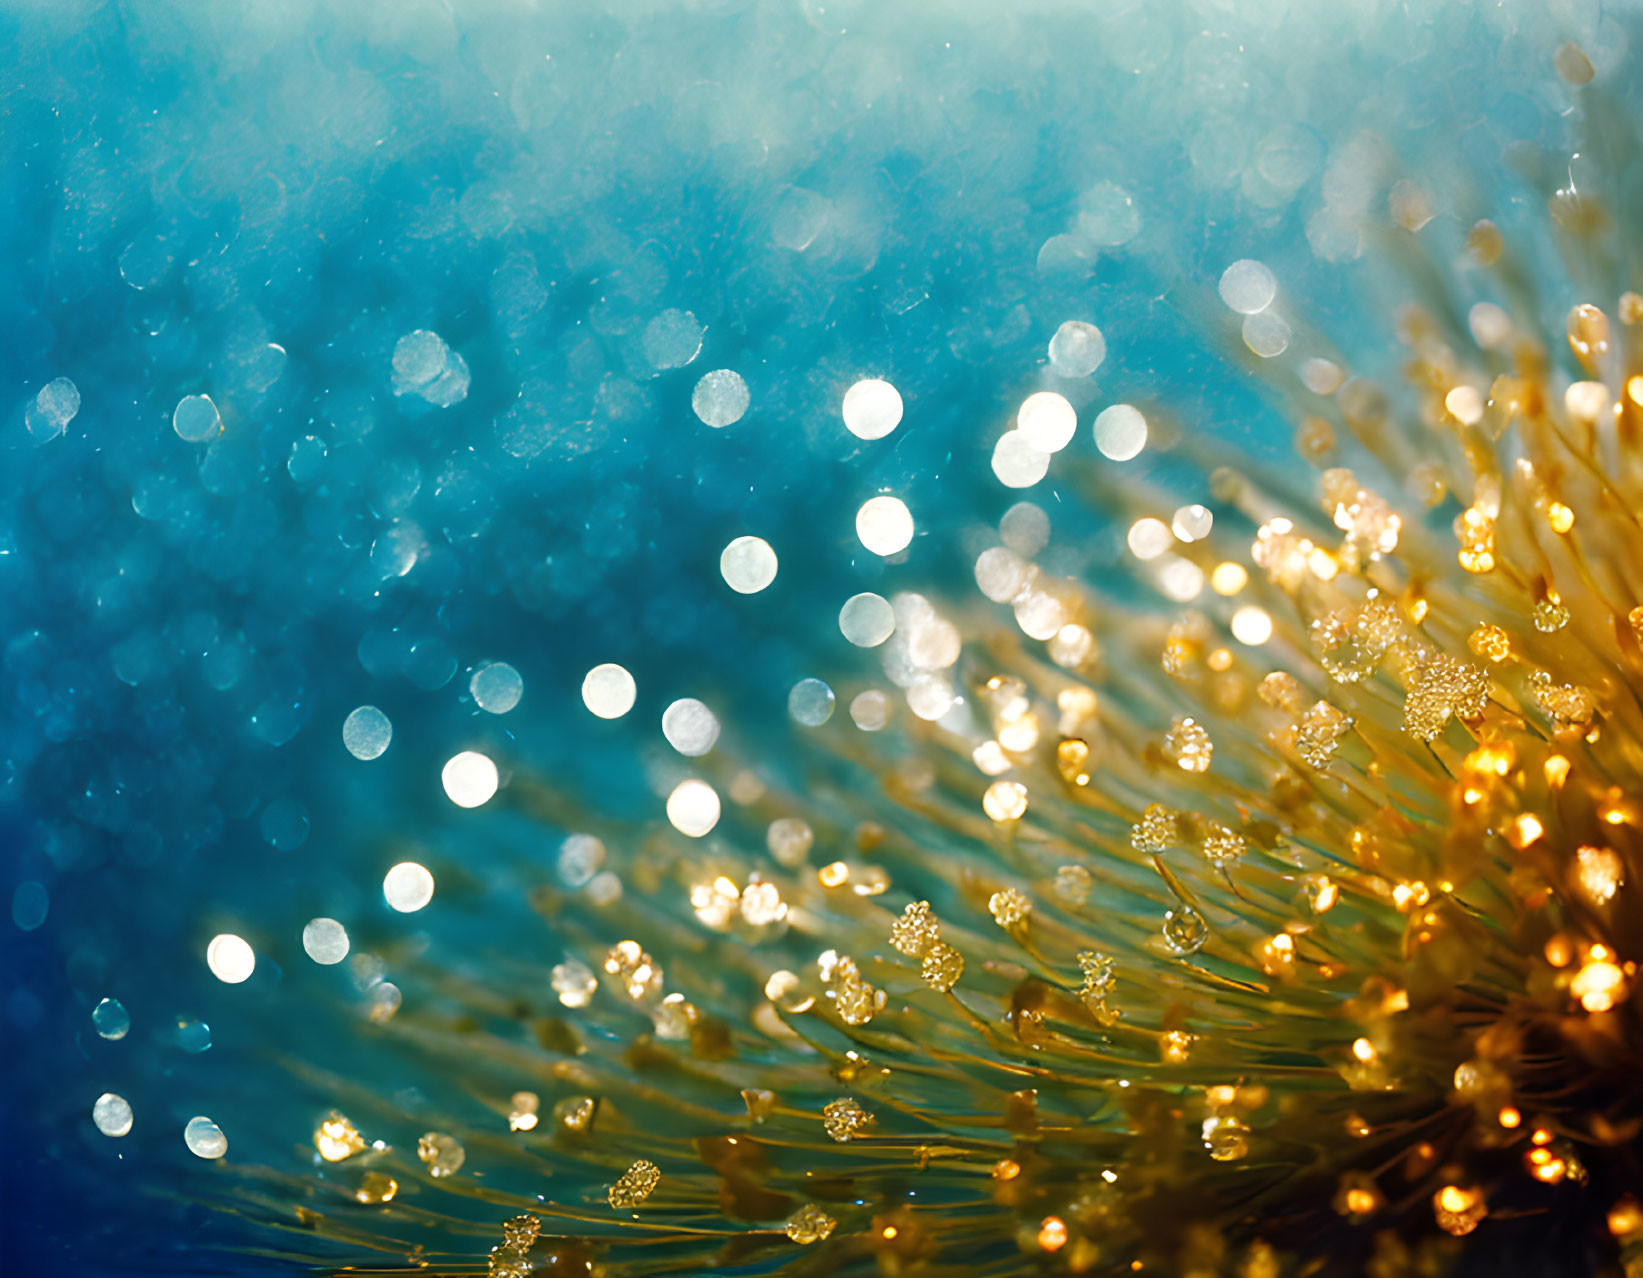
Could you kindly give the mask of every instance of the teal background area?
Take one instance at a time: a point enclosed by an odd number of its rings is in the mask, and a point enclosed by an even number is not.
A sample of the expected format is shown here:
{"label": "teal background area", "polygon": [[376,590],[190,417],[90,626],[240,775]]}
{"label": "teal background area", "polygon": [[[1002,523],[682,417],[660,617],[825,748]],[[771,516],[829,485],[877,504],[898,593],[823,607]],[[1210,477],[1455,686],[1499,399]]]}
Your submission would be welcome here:
{"label": "teal background area", "polygon": [[[561,948],[513,885],[548,864],[562,835],[499,803],[460,813],[439,792],[439,765],[457,749],[480,748],[574,789],[591,808],[634,826],[661,819],[661,708],[687,694],[715,706],[729,747],[783,764],[787,690],[801,677],[867,680],[878,666],[838,636],[837,607],[857,590],[965,591],[977,538],[1023,495],[1051,512],[1055,570],[1101,581],[1120,565],[1121,533],[1051,475],[1028,494],[1003,491],[987,469],[992,446],[1025,392],[1053,385],[1081,410],[1073,455],[1096,459],[1089,421],[1108,402],[1167,402],[1180,421],[1283,468],[1289,440],[1213,287],[1228,262],[1254,256],[1272,266],[1290,311],[1312,318],[1369,372],[1395,365],[1379,306],[1387,273],[1362,253],[1391,181],[1407,173],[1433,192],[1438,242],[1457,242],[1474,215],[1527,219],[1548,175],[1513,162],[1512,143],[1567,149],[1569,97],[1549,65],[1559,40],[1581,40],[1609,91],[1624,92],[1630,5],[1150,4],[610,3],[0,3],[0,843],[0,905],[37,883],[50,903],[37,927],[0,914],[0,1266],[8,1273],[291,1273],[244,1221],[200,1207],[216,1171],[184,1150],[181,1126],[196,1113],[221,1122],[234,1160],[299,1168],[315,1105],[275,1056],[378,1071],[334,1008],[355,998],[344,974],[302,956],[301,925],[317,913],[344,920],[359,951],[413,939],[438,962],[558,962]],[[391,393],[393,344],[416,328],[435,329],[472,368],[470,394],[448,410]],[[887,567],[855,541],[854,510],[880,490],[904,497],[920,529],[906,565]],[[860,376],[889,377],[907,404],[896,434],[865,444],[841,429],[840,396]],[[1067,318],[1099,324],[1110,352],[1094,378],[1066,385],[1046,370],[1045,344]],[[744,531],[771,541],[782,571],[763,595],[734,596],[718,576],[718,550]],[[668,307],[692,311],[706,334],[690,366],[660,373],[644,357],[643,328]],[[582,672],[605,660],[634,671],[640,700],[625,720],[593,722],[577,698]],[[441,879],[434,908],[407,918],[383,906],[381,873],[411,846]],[[715,367],[746,377],[752,410],[722,432],[694,418],[690,390]],[[74,380],[83,403],[62,437],[41,442],[24,427],[25,404],[54,377]],[[518,710],[488,717],[466,695],[469,671],[485,659],[510,661],[526,682]],[[358,704],[380,705],[396,729],[388,755],[361,765],[340,746],[342,718]],[[229,988],[205,970],[204,945],[217,930],[240,931],[260,955],[253,981]],[[171,410],[195,392],[215,398],[227,428],[210,446],[178,439]],[[132,1101],[133,1134],[106,1140],[88,1118],[105,1089]],[[1150,452],[1133,471],[1205,500],[1205,478]],[[117,1043],[93,1034],[90,1009],[105,996],[126,1004],[133,1029]],[[421,547],[404,576],[384,574],[389,533]],[[1133,200],[1134,234],[1113,230],[1105,183]],[[184,1050],[178,1020],[209,1024],[209,1050]],[[439,1089],[408,1066],[381,1084]]]}

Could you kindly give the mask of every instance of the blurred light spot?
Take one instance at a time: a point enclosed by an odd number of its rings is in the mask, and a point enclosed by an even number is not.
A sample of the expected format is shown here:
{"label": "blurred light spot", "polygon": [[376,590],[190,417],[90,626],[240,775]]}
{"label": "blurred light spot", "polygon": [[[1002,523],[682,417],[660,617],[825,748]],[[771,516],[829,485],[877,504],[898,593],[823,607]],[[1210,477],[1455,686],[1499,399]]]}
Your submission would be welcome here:
{"label": "blurred light spot", "polygon": [[750,394],[745,380],[733,370],[719,369],[707,373],[697,383],[692,396],[692,409],[705,425],[717,429],[733,424],[744,416],[750,404]]}
{"label": "blurred light spot", "polygon": [[851,701],[849,709],[852,720],[860,730],[872,732],[882,730],[889,721],[891,706],[890,698],[881,690],[869,689],[859,694]]}
{"label": "blurred light spot", "polygon": [[1086,377],[1096,371],[1105,359],[1106,345],[1103,334],[1095,325],[1083,321],[1069,320],[1060,325],[1048,345],[1048,355],[1054,371],[1063,377]]}
{"label": "blurred light spot", "polygon": [[1153,559],[1167,551],[1173,541],[1173,535],[1167,525],[1155,518],[1145,517],[1136,521],[1129,529],[1126,540],[1129,548],[1136,557],[1143,560]]}
{"label": "blurred light spot", "polygon": [[1173,534],[1180,540],[1188,543],[1208,537],[1213,525],[1213,515],[1206,507],[1197,504],[1183,506],[1177,509],[1173,517],[1171,526]]}
{"label": "blurred light spot", "polygon": [[1126,189],[1110,181],[1101,181],[1079,198],[1078,229],[1090,242],[1099,247],[1114,247],[1127,243],[1140,231],[1141,217],[1132,197]]}
{"label": "blurred light spot", "polygon": [[1077,433],[1077,415],[1071,404],[1059,393],[1045,391],[1032,394],[1019,407],[1017,415],[1017,430],[1032,447],[1044,453],[1055,453],[1066,447]]}
{"label": "blurred light spot", "polygon": [[606,854],[605,845],[595,836],[582,833],[568,835],[561,845],[557,859],[557,872],[567,887],[576,888],[586,885],[603,864]]}
{"label": "blurred light spot", "polygon": [[762,537],[742,536],[731,541],[721,553],[720,570],[725,583],[740,594],[755,594],[767,588],[775,579],[778,569],[777,557],[772,547]]}
{"label": "blurred light spot", "polygon": [[403,999],[402,991],[392,982],[382,981],[370,989],[367,1002],[367,1017],[373,1023],[380,1024],[392,1019],[402,1005]]}
{"label": "blurred light spot", "polygon": [[94,1103],[92,1115],[95,1126],[103,1135],[113,1138],[123,1137],[131,1131],[134,1119],[132,1108],[125,1098],[113,1093],[103,1093]]}
{"label": "blurred light spot", "polygon": [[788,696],[788,710],[792,718],[803,726],[818,727],[824,724],[831,718],[835,703],[834,693],[826,683],[819,679],[807,678],[794,685]]}
{"label": "blurred light spot", "polygon": [[866,549],[875,554],[886,557],[899,553],[909,547],[914,531],[914,523],[908,507],[899,499],[891,496],[879,496],[868,499],[858,510],[855,523],[858,538]]}
{"label": "blurred light spot", "polygon": [[392,737],[392,724],[386,715],[376,707],[367,705],[357,708],[348,715],[343,724],[342,735],[345,747],[353,756],[362,761],[378,759],[388,748]]}
{"label": "blurred light spot", "polygon": [[208,945],[206,956],[208,966],[214,976],[225,983],[234,984],[242,983],[252,975],[256,961],[253,949],[243,938],[233,934],[218,934]]}
{"label": "blurred light spot", "polygon": [[447,797],[457,806],[470,809],[482,806],[494,796],[499,786],[499,774],[495,763],[486,755],[473,751],[464,751],[450,758],[442,768],[441,781]]}
{"label": "blurred light spot", "polygon": [[1340,386],[1345,378],[1341,368],[1331,360],[1319,357],[1304,360],[1299,369],[1300,379],[1307,388],[1315,394],[1322,396],[1332,395]]}
{"label": "blurred light spot", "polygon": [[26,932],[35,930],[44,923],[49,912],[50,902],[49,892],[43,884],[30,880],[18,884],[12,897],[12,916],[14,924],[21,930]]}
{"label": "blurred light spot", "polygon": [[116,1041],[124,1037],[130,1029],[130,1017],[126,1009],[118,1000],[111,998],[104,998],[94,1008],[91,1015],[94,1027],[99,1036],[107,1040]]}
{"label": "blurred light spot", "polygon": [[906,698],[909,707],[917,717],[928,722],[940,720],[954,705],[955,697],[951,684],[946,678],[938,675],[924,675],[919,678],[907,689]]}
{"label": "blurred light spot", "polygon": [[1482,395],[1476,388],[1466,385],[1461,385],[1453,388],[1446,394],[1444,402],[1445,408],[1456,420],[1465,425],[1476,425],[1482,418],[1484,410],[1484,403]]}
{"label": "blurred light spot", "polygon": [[1292,334],[1290,326],[1279,316],[1269,311],[1265,311],[1245,317],[1242,326],[1242,337],[1247,347],[1255,354],[1263,358],[1274,358],[1287,350]]}
{"label": "blurred light spot", "polygon": [[428,905],[434,894],[435,881],[431,873],[421,864],[408,861],[395,864],[385,876],[383,884],[384,897],[393,910],[403,913],[416,912]]}
{"label": "blurred light spot", "polygon": [[392,388],[396,396],[414,394],[437,407],[450,407],[466,398],[471,382],[470,369],[461,355],[451,349],[437,333],[421,328],[399,338],[392,355]]}
{"label": "blurred light spot", "polygon": [[681,833],[694,838],[703,837],[715,827],[721,814],[721,803],[718,795],[711,785],[699,779],[687,779],[676,786],[667,799],[666,808],[668,820]]}
{"label": "blurred light spot", "polygon": [[310,829],[310,821],[306,810],[302,804],[291,798],[273,800],[264,810],[259,821],[260,831],[265,841],[276,850],[289,851],[296,849],[306,842]]}
{"label": "blurred light spot", "polygon": [[1170,555],[1160,568],[1159,583],[1163,594],[1174,602],[1183,603],[1192,601],[1201,593],[1205,579],[1203,571],[1188,559]]}
{"label": "blurred light spot", "polygon": [[1216,565],[1211,576],[1211,584],[1216,593],[1225,596],[1237,595],[1248,583],[1248,572],[1240,565],[1229,560]]}
{"label": "blurred light spot", "polygon": [[1256,646],[1267,642],[1274,631],[1271,616],[1263,609],[1254,605],[1246,605],[1235,612],[1231,621],[1231,629],[1234,636],[1239,642],[1249,646]]}
{"label": "blurred light spot", "polygon": [[893,432],[902,420],[904,408],[901,396],[892,384],[882,379],[866,379],[857,382],[849,388],[843,399],[842,414],[847,430],[853,435],[864,440],[877,440]]}
{"label": "blurred light spot", "polygon": [[81,403],[79,390],[73,381],[65,377],[56,379],[43,386],[25,412],[25,423],[31,434],[42,440],[54,438],[61,433],[78,413]]}
{"label": "blurred light spot", "polygon": [[1144,449],[1148,436],[1147,424],[1143,415],[1131,405],[1119,404],[1108,407],[1097,416],[1094,425],[1095,442],[1102,455],[1110,460],[1123,461],[1132,459]]}
{"label": "blurred light spot", "polygon": [[1021,430],[1012,430],[1001,436],[995,445],[991,462],[992,469],[999,482],[1010,488],[1024,488],[1034,486],[1046,476],[1051,455],[1035,446]]}
{"label": "blurred light spot", "polygon": [[518,705],[523,693],[523,681],[518,671],[506,662],[491,662],[477,668],[470,679],[469,690],[477,705],[486,712],[499,715],[508,713]]}
{"label": "blurred light spot", "polygon": [[222,425],[220,415],[213,401],[207,394],[185,396],[178,404],[173,412],[173,429],[180,438],[189,442],[201,442],[216,437]]}
{"label": "blurred light spot", "polygon": [[1596,423],[1608,414],[1611,402],[1608,388],[1605,383],[1596,381],[1581,381],[1570,384],[1565,391],[1565,408],[1571,418],[1578,422]]}
{"label": "blurred light spot", "polygon": [[1264,310],[1276,297],[1276,281],[1271,271],[1260,261],[1243,259],[1233,263],[1223,273],[1218,286],[1221,298],[1230,309],[1241,314],[1252,315]]}
{"label": "blurred light spot", "polygon": [[319,965],[332,965],[340,962],[349,954],[350,944],[348,935],[343,925],[335,919],[319,917],[311,920],[305,925],[302,935],[303,947],[309,958]]}
{"label": "blurred light spot", "polygon": [[605,663],[591,669],[584,678],[582,686],[582,698],[587,709],[596,716],[605,719],[619,719],[632,708],[636,699],[636,684],[631,674],[623,667],[614,663]]}
{"label": "blurred light spot", "polygon": [[683,367],[695,359],[701,348],[704,330],[691,312],[677,309],[669,309],[662,312],[649,322],[644,332],[642,344],[646,359],[656,370],[663,371]]}
{"label": "blurred light spot", "polygon": [[971,756],[976,767],[985,775],[996,776],[1008,771],[1014,766],[1006,754],[1000,741],[990,739],[975,747]]}
{"label": "blurred light spot", "polygon": [[851,597],[842,607],[839,616],[840,631],[851,644],[863,648],[875,647],[889,639],[895,629],[894,611],[889,601],[874,593],[864,592]]}
{"label": "blurred light spot", "polygon": [[1025,814],[1028,804],[1027,790],[1021,783],[1009,780],[997,780],[989,786],[983,796],[983,807],[987,816],[994,821],[1001,823],[1018,820]]}
{"label": "blurred light spot", "polygon": [[814,842],[814,830],[801,818],[784,817],[772,821],[767,829],[766,838],[767,849],[775,860],[784,866],[793,867],[800,865],[808,855]]}
{"label": "blurred light spot", "polygon": [[185,1143],[192,1154],[204,1159],[217,1159],[226,1155],[227,1143],[225,1135],[213,1121],[206,1117],[196,1116],[187,1122],[184,1133]]}
{"label": "blurred light spot", "polygon": [[597,980],[591,969],[583,963],[574,959],[555,965],[551,970],[550,983],[561,1003],[568,1008],[580,1008],[588,1005],[597,991]]}
{"label": "blurred light spot", "polygon": [[1021,556],[1030,557],[1041,551],[1050,539],[1050,521],[1043,509],[1031,501],[1020,501],[1009,508],[1001,519],[999,525],[1000,538],[1008,549]]}
{"label": "blurred light spot", "polygon": [[1475,341],[1481,349],[1491,350],[1504,347],[1511,337],[1512,325],[1509,315],[1499,306],[1488,302],[1478,302],[1471,307],[1468,313],[1468,326]]}
{"label": "blurred light spot", "polygon": [[700,757],[712,750],[720,734],[720,723],[708,706],[696,699],[686,698],[675,701],[667,707],[662,717],[662,731],[669,744],[681,754],[690,757]]}
{"label": "blurred light spot", "polygon": [[994,547],[982,552],[976,560],[975,575],[978,587],[987,598],[997,603],[1009,603],[1021,594],[1036,570],[1012,550],[1004,547]]}

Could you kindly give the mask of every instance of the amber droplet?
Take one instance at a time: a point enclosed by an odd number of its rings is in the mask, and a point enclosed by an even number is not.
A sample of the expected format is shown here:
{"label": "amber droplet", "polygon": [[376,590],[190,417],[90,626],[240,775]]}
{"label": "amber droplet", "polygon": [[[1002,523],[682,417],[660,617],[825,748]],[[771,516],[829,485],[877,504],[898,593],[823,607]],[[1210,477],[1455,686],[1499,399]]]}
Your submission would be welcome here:
{"label": "amber droplet", "polygon": [[1171,953],[1177,956],[1185,956],[1195,953],[1203,947],[1209,937],[1209,929],[1203,916],[1189,906],[1181,905],[1166,912],[1162,931],[1165,944]]}
{"label": "amber droplet", "polygon": [[397,1181],[383,1173],[373,1171],[365,1173],[354,1195],[356,1202],[368,1205],[381,1205],[392,1201],[397,1193],[398,1187]]}
{"label": "amber droplet", "polygon": [[1589,373],[1595,371],[1596,364],[1609,352],[1609,327],[1607,318],[1600,308],[1586,302],[1572,308],[1567,318],[1566,331],[1571,350]]}
{"label": "amber droplet", "polygon": [[842,1098],[828,1103],[823,1110],[824,1129],[833,1140],[844,1143],[866,1130],[873,1122],[872,1116],[851,1098]]}
{"label": "amber droplet", "polygon": [[565,1131],[576,1134],[584,1134],[591,1130],[596,1111],[596,1101],[589,1097],[573,1097],[562,1100],[555,1105],[554,1116],[556,1124]]}

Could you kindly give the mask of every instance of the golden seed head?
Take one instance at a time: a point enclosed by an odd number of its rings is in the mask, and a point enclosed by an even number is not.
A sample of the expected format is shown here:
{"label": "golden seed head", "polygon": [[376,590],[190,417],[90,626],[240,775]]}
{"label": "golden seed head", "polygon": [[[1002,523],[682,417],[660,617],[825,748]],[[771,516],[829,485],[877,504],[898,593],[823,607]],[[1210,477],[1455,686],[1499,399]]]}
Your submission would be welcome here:
{"label": "golden seed head", "polygon": [[608,1198],[611,1208],[618,1210],[632,1210],[649,1198],[659,1183],[661,1176],[659,1168],[653,1163],[643,1158],[635,1161],[609,1189]]}
{"label": "golden seed head", "polygon": [[1024,924],[1032,913],[1033,907],[1031,900],[1020,890],[1010,887],[993,893],[988,902],[988,908],[995,922],[999,927],[1007,929]]}
{"label": "golden seed head", "polygon": [[836,1228],[837,1221],[820,1207],[814,1204],[805,1204],[789,1219],[784,1227],[784,1231],[789,1239],[803,1246],[826,1240]]}
{"label": "golden seed head", "polygon": [[852,1098],[841,1098],[828,1103],[823,1110],[823,1124],[827,1135],[837,1142],[847,1142],[864,1132],[873,1122],[873,1117]]}

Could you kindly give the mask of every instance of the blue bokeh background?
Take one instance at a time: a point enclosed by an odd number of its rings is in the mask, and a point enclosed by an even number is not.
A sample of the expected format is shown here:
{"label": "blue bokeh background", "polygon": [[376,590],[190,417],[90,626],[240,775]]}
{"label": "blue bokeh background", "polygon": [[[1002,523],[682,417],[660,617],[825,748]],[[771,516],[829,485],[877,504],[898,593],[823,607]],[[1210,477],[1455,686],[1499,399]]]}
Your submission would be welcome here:
{"label": "blue bokeh background", "polygon": [[[857,590],[948,586],[966,576],[977,539],[1015,499],[988,471],[992,446],[1025,391],[1053,386],[1081,408],[1076,454],[1095,456],[1087,423],[1104,403],[1151,402],[1276,466],[1288,445],[1213,290],[1230,260],[1266,260],[1286,297],[1366,365],[1386,364],[1365,230],[1400,175],[1423,181],[1451,237],[1516,178],[1509,145],[1565,146],[1569,97],[1550,70],[1558,41],[1581,40],[1606,87],[1625,81],[1626,6],[1239,3],[930,5],[709,0],[595,6],[424,0],[338,5],[4,0],[0,14],[0,863],[0,894],[17,915],[0,917],[0,1265],[6,1273],[289,1272],[242,1222],[186,1203],[210,1170],[183,1149],[181,1124],[209,1112],[229,1130],[233,1157],[291,1163],[313,1116],[270,1047],[347,1071],[333,1021],[311,1010],[344,980],[302,958],[300,927],[315,913],[344,919],[361,949],[420,931],[433,954],[559,956],[508,877],[559,839],[504,809],[461,814],[439,792],[439,765],[459,748],[484,748],[631,822],[660,816],[660,709],[685,694],[715,705],[731,747],[780,757],[793,681],[871,676],[874,663],[839,639],[838,604]],[[391,391],[394,342],[419,327],[437,331],[473,370],[470,394],[448,409]],[[1052,513],[1057,570],[1099,577],[1117,560],[1121,540],[1052,473],[1030,496]],[[920,529],[907,563],[888,568],[854,540],[855,507],[880,490],[904,497]],[[908,406],[895,436],[867,445],[841,429],[839,398],[861,376],[892,379]],[[409,922],[382,906],[380,874],[410,846],[441,873],[441,908]],[[744,599],[719,580],[718,550],[742,532],[766,537],[782,559],[775,586]],[[1067,318],[1099,324],[1110,352],[1095,378],[1067,383],[1046,367],[1046,341]],[[622,661],[640,683],[636,711],[616,724],[591,720],[576,696],[583,671]],[[714,432],[691,413],[691,388],[711,368],[735,368],[752,390],[748,416]],[[669,307],[691,311],[705,336],[687,368],[658,371],[645,357],[644,327]],[[467,696],[468,672],[488,658],[511,662],[526,682],[519,710],[488,717]],[[221,986],[201,962],[206,939],[227,929],[253,940],[260,968],[246,987]],[[393,719],[394,746],[370,766],[342,750],[343,716],[369,702]],[[58,376],[79,386],[80,413],[49,441],[25,428],[26,404]],[[210,393],[226,423],[215,443],[185,443],[170,425],[180,397]],[[88,1111],[105,1089],[131,1099],[137,1126],[124,1141],[99,1136]],[[105,996],[122,1000],[134,1026],[118,1043],[96,1037],[89,1012]],[[1135,467],[1201,500],[1205,482],[1156,457]],[[207,1022],[210,1049],[186,1051],[176,1026]]]}

